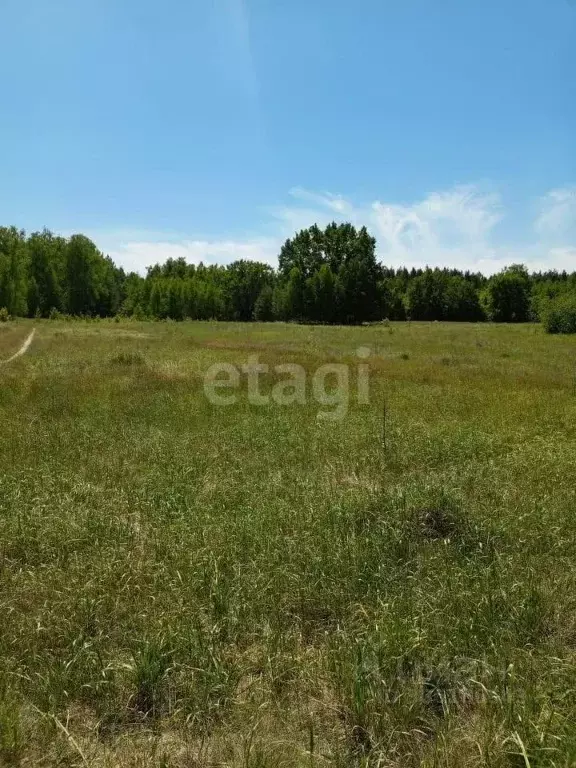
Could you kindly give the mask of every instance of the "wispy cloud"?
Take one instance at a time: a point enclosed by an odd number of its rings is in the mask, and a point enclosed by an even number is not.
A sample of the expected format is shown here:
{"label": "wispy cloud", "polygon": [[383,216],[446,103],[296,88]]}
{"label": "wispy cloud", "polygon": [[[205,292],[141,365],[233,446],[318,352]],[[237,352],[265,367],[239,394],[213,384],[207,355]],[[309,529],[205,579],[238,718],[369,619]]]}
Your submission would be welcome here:
{"label": "wispy cloud", "polygon": [[247,97],[257,100],[259,87],[252,50],[250,30],[250,20],[246,0],[214,0],[214,8],[219,25],[220,44],[222,48],[222,59],[228,63],[227,72],[229,79],[236,83]]}
{"label": "wispy cloud", "polygon": [[451,263],[461,260],[461,252],[468,254],[467,258],[477,259],[487,256],[484,252],[488,246],[493,228],[502,218],[500,198],[495,194],[482,194],[474,186],[461,186],[445,192],[435,192],[425,199],[412,205],[399,205],[377,202],[372,205],[373,230],[377,233],[381,255],[394,261],[425,263],[436,262]]}
{"label": "wispy cloud", "polygon": [[574,269],[576,256],[576,188],[570,186],[551,190],[536,203],[536,213],[527,218],[523,236],[515,241],[501,239],[498,226],[506,217],[506,209],[499,194],[485,191],[473,184],[432,193],[423,199],[410,203],[374,201],[359,206],[339,195],[296,188],[289,192],[289,201],[283,206],[270,208],[260,230],[271,234],[234,238],[196,239],[184,236],[164,236],[160,233],[134,233],[93,235],[98,245],[127,269],[143,272],[148,265],[181,256],[191,263],[229,263],[237,259],[252,259],[274,264],[282,242],[296,231],[316,223],[323,227],[331,221],[349,221],[358,226],[366,226],[378,240],[378,257],[387,264],[397,267],[451,266],[490,274],[511,263],[522,262],[532,269]]}
{"label": "wispy cloud", "polygon": [[242,240],[215,239],[211,240],[191,239],[183,239],[176,241],[160,237],[153,237],[150,233],[142,232],[138,238],[132,237],[128,239],[111,233],[101,236],[91,234],[94,240],[115,262],[126,270],[144,273],[147,267],[170,259],[184,258],[189,264],[226,264],[241,259],[265,262],[273,265],[277,264],[278,244],[277,239],[264,237]]}
{"label": "wispy cloud", "polygon": [[346,200],[341,196],[332,194],[328,192],[320,193],[310,191],[300,187],[295,187],[291,189],[289,194],[294,198],[314,205],[317,207],[326,208],[340,215],[353,215],[354,209],[350,202]]}
{"label": "wispy cloud", "polygon": [[540,200],[540,212],[535,221],[535,230],[540,236],[556,238],[561,237],[571,237],[576,243],[576,185],[552,190]]}

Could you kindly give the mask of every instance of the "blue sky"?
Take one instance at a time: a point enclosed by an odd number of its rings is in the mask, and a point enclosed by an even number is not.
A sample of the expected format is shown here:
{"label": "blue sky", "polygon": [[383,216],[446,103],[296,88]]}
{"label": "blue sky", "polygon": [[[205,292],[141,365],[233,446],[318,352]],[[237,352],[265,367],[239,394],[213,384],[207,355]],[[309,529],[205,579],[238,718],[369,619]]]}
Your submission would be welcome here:
{"label": "blue sky", "polygon": [[510,262],[576,269],[576,0],[163,0],[1,0],[0,83],[3,105],[0,123],[0,221],[33,230],[48,227],[64,234],[82,230],[125,267],[142,271],[150,263],[180,254],[192,261],[226,262],[241,257],[274,261],[280,242],[298,228],[335,219],[367,224],[378,240],[380,257],[389,265],[451,265],[491,272]]}

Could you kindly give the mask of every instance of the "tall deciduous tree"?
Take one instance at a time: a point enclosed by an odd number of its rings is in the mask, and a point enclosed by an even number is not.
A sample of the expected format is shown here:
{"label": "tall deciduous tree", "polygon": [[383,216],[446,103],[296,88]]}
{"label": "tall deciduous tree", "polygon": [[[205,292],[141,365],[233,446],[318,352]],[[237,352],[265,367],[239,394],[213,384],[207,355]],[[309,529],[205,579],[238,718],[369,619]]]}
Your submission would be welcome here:
{"label": "tall deciduous tree", "polygon": [[69,314],[93,314],[96,308],[99,292],[96,270],[96,264],[98,253],[97,249],[93,242],[83,235],[73,235],[68,243],[66,251],[66,287],[67,307]]}
{"label": "tall deciduous tree", "polygon": [[55,237],[47,229],[39,233],[34,233],[29,237],[27,245],[29,256],[29,272],[31,287],[29,294],[29,313],[33,315],[37,312],[46,317],[52,309],[62,310],[62,298],[59,277],[63,270],[66,245],[64,239]]}
{"label": "tall deciduous tree", "polygon": [[531,290],[530,278],[526,269],[523,265],[512,265],[491,278],[482,294],[483,305],[489,318],[496,322],[526,322],[530,317]]}
{"label": "tall deciduous tree", "polygon": [[27,252],[25,244],[25,233],[13,227],[8,228],[0,227],[0,307],[6,308],[11,315],[27,315],[27,295],[28,289],[26,277],[26,270]]}

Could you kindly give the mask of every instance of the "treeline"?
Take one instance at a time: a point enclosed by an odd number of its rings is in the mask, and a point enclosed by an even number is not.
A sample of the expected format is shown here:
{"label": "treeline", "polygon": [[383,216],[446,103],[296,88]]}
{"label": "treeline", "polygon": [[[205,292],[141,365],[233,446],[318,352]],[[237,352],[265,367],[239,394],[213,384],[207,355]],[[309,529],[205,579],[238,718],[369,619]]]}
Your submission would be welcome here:
{"label": "treeline", "polygon": [[281,247],[276,271],[267,264],[241,260],[225,266],[186,263],[185,259],[172,259],[148,268],[145,278],[135,273],[127,274],[82,234],[63,239],[46,230],[28,235],[15,228],[0,228],[0,304],[10,315],[48,317],[60,314],[96,316],[124,315],[138,318],[264,321],[278,320],[335,324],[349,324],[383,320],[423,320],[521,322],[551,318],[555,307],[563,308],[551,330],[564,330],[567,307],[576,306],[576,274],[556,271],[529,274],[523,265],[512,265],[490,279],[481,274],[450,269],[391,269],[376,261],[376,241],[365,228],[333,223],[323,230],[315,226],[298,233]]}
{"label": "treeline", "polygon": [[24,232],[15,228],[0,227],[0,308],[5,308],[10,315],[47,317],[51,313],[109,316],[120,312],[125,298],[126,275],[85,236],[76,234],[68,239],[54,235],[48,231],[34,233],[27,237]]}

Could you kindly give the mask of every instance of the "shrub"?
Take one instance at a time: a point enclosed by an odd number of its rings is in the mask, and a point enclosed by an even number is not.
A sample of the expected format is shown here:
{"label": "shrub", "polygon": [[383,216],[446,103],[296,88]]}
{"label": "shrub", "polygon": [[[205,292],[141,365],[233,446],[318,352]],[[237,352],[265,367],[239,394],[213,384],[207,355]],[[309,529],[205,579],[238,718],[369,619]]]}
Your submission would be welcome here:
{"label": "shrub", "polygon": [[550,300],[544,308],[542,312],[542,323],[547,333],[576,333],[576,294],[568,294]]}
{"label": "shrub", "polygon": [[138,352],[120,352],[111,358],[109,362],[113,365],[122,366],[141,366],[145,365],[145,358]]}
{"label": "shrub", "polygon": [[3,690],[0,702],[0,764],[4,765],[8,765],[12,764],[19,765],[21,756],[24,751],[25,745],[25,737],[23,731],[23,724],[21,718],[17,700],[8,690]]}
{"label": "shrub", "polygon": [[143,642],[141,647],[133,655],[133,662],[131,668],[135,690],[133,697],[133,702],[135,709],[145,715],[156,715],[162,703],[162,690],[164,678],[169,669],[171,652],[161,644],[154,641]]}
{"label": "shrub", "polygon": [[0,322],[7,322],[10,318],[10,316],[6,307],[2,307],[1,309],[0,307]]}
{"label": "shrub", "polygon": [[460,511],[454,502],[448,497],[441,496],[436,503],[415,510],[413,514],[413,525],[415,530],[423,539],[430,540],[447,539],[462,533],[463,527]]}
{"label": "shrub", "polygon": [[61,318],[61,314],[56,308],[52,307],[49,312],[48,316],[50,320],[57,320]]}

